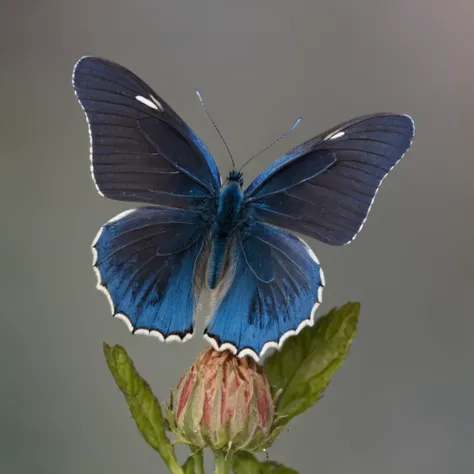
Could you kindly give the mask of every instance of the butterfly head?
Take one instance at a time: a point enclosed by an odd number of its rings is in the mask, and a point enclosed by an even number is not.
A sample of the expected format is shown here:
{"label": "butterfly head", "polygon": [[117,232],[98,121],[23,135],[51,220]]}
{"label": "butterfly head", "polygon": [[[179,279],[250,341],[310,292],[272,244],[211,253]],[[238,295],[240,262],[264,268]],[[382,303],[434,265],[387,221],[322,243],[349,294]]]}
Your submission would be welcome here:
{"label": "butterfly head", "polygon": [[230,171],[227,179],[230,182],[234,181],[239,183],[240,186],[244,185],[243,184],[243,174],[239,171],[238,171],[232,170],[234,171]]}

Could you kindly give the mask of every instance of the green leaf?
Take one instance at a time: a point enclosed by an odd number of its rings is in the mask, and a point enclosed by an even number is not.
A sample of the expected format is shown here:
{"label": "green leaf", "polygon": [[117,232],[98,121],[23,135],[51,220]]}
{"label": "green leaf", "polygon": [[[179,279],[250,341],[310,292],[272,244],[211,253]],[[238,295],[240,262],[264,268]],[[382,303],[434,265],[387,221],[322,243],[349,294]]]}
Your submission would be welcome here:
{"label": "green leaf", "polygon": [[248,452],[239,451],[234,454],[233,459],[233,470],[235,474],[260,474],[260,468],[261,464],[255,456]]}
{"label": "green leaf", "polygon": [[298,474],[296,470],[287,467],[279,463],[272,461],[267,461],[261,464],[262,468],[261,473],[264,474]]}
{"label": "green leaf", "polygon": [[347,355],[352,340],[356,333],[360,307],[359,303],[349,302],[339,308],[334,308],[327,314],[319,319],[313,327],[307,327],[298,334],[287,341],[280,352],[276,352],[264,363],[264,369],[270,382],[274,396],[278,394],[275,420],[270,439],[270,444],[276,438],[283,428],[292,418],[308,409],[321,397],[335,371],[340,367]]}
{"label": "green leaf", "polygon": [[233,470],[235,474],[298,474],[296,471],[276,462],[272,461],[259,462],[259,461],[255,456],[248,452],[238,452],[234,454],[233,463]]}
{"label": "green leaf", "polygon": [[174,451],[165,431],[166,422],[163,417],[160,405],[148,384],[137,372],[132,361],[123,347],[116,345],[112,347],[104,343],[104,354],[111,373],[124,396],[138,429],[148,444],[158,452],[167,466],[173,474],[182,474],[183,472],[177,461]]}

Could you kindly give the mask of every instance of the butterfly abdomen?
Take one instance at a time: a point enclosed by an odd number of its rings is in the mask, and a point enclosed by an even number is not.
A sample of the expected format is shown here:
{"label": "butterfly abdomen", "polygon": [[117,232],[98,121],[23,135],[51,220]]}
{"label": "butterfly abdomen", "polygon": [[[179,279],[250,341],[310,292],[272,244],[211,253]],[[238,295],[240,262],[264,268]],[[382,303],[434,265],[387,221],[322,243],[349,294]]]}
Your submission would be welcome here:
{"label": "butterfly abdomen", "polygon": [[209,264],[208,273],[208,284],[211,289],[216,288],[222,275],[225,264],[227,249],[230,237],[236,228],[239,222],[244,195],[239,181],[229,180],[229,182],[221,188],[218,200],[218,207],[215,219],[212,225],[212,247]]}
{"label": "butterfly abdomen", "polygon": [[219,236],[215,236],[212,242],[212,248],[209,262],[208,275],[208,285],[210,289],[215,289],[217,286],[221,278],[225,264],[226,255],[227,253],[228,241],[229,241],[228,237]]}

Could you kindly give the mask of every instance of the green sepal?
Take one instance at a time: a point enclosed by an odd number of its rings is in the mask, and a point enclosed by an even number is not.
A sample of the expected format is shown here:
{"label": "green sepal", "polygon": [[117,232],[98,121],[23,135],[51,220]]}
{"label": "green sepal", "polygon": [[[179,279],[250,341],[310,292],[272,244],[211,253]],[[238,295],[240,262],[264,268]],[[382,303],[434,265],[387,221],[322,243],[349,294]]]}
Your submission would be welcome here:
{"label": "green sepal", "polygon": [[170,389],[170,400],[167,406],[164,406],[167,422],[167,427],[168,431],[170,431],[174,433],[177,433],[177,429],[175,417],[173,410],[174,404],[174,393],[173,389]]}
{"label": "green sepal", "polygon": [[123,347],[116,345],[112,347],[104,343],[104,354],[111,373],[116,383],[123,394],[139,431],[150,446],[158,452],[172,473],[177,474],[182,474],[182,470],[178,463],[172,446],[166,435],[167,421],[163,417],[160,405],[148,384],[137,372],[131,359]]}
{"label": "green sepal", "polygon": [[274,398],[278,394],[275,416],[272,432],[264,447],[270,446],[286,424],[294,417],[311,407],[322,395],[335,371],[341,366],[347,355],[352,341],[356,333],[360,307],[359,303],[349,302],[339,308],[335,308],[318,320],[314,326],[305,328],[297,335],[287,341],[280,352],[276,352],[264,362],[264,370],[269,380]]}
{"label": "green sepal", "polygon": [[273,461],[260,462],[252,453],[242,451],[235,454],[233,458],[233,470],[235,474],[298,474],[296,471],[283,465]]}

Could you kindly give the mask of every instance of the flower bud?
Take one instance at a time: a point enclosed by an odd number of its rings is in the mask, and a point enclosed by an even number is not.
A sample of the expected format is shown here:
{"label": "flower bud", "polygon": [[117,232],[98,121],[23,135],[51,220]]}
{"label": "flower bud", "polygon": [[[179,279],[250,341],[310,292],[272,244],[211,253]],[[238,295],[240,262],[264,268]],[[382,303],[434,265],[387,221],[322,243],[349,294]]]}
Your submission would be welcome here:
{"label": "flower bud", "polygon": [[172,407],[172,428],[180,440],[198,447],[208,447],[218,450],[226,447],[234,451],[241,449],[251,450],[261,444],[269,434],[273,422],[274,406],[268,381],[260,366],[251,358],[239,358],[228,351],[220,352],[210,348],[199,355],[195,362],[182,377],[177,386],[177,392]]}

